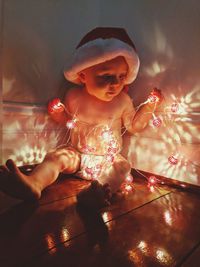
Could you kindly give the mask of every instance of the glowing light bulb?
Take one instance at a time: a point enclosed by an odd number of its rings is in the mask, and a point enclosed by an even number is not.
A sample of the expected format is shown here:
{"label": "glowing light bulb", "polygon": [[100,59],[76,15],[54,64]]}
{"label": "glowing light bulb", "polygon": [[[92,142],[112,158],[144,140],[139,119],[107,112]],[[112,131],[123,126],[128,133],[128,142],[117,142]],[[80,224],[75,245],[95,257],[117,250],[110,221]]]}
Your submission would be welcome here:
{"label": "glowing light bulb", "polygon": [[63,107],[63,105],[60,100],[59,98],[54,98],[56,99],[53,99],[51,103],[53,104],[51,104],[53,109],[55,109],[55,110],[60,108],[62,105]]}
{"label": "glowing light bulb", "polygon": [[125,187],[125,190],[129,192],[132,191],[132,186],[129,184],[128,183]]}
{"label": "glowing light bulb", "polygon": [[155,187],[153,185],[149,184],[148,185],[149,191],[153,193],[155,191]]}
{"label": "glowing light bulb", "polygon": [[107,159],[105,160],[111,163],[113,163],[114,159],[114,155],[110,154],[107,154],[105,159]]}
{"label": "glowing light bulb", "polygon": [[53,106],[53,109],[59,109],[62,105],[60,102],[56,104]]}
{"label": "glowing light bulb", "polygon": [[108,145],[110,146],[108,147],[117,148],[118,148],[118,144],[116,140],[115,139],[111,139]]}
{"label": "glowing light bulb", "polygon": [[153,120],[153,125],[156,127],[160,127],[162,123],[162,121],[159,117],[155,117]]}
{"label": "glowing light bulb", "polygon": [[128,193],[133,191],[134,189],[133,184],[132,183],[128,183],[124,182],[121,186],[122,193],[124,194],[128,194]]}
{"label": "glowing light bulb", "polygon": [[158,94],[154,91],[152,92],[151,93],[148,97],[148,100],[146,100],[150,103],[156,103],[160,101],[160,98]]}
{"label": "glowing light bulb", "polygon": [[117,151],[117,148],[109,147],[108,146],[108,151],[107,149],[108,153],[114,153],[114,155]]}
{"label": "glowing light bulb", "polygon": [[76,119],[71,119],[73,120],[68,120],[66,124],[66,126],[68,129],[72,129],[75,128],[76,124]]}
{"label": "glowing light bulb", "polygon": [[171,107],[171,111],[175,113],[179,110],[179,106],[177,102],[173,102],[175,103],[172,103]]}
{"label": "glowing light bulb", "polygon": [[127,177],[126,175],[125,181],[129,183],[131,183],[133,180],[133,178],[131,174],[130,173]]}
{"label": "glowing light bulb", "polygon": [[178,158],[177,158],[173,155],[169,157],[168,160],[170,164],[175,165],[178,163]]}
{"label": "glowing light bulb", "polygon": [[86,167],[85,170],[87,173],[92,175],[93,173],[93,171],[91,167]]}
{"label": "glowing light bulb", "polygon": [[148,181],[149,185],[155,185],[157,182],[157,180],[155,176],[149,176]]}
{"label": "glowing light bulb", "polygon": [[101,134],[101,136],[104,140],[108,141],[112,140],[112,131],[109,129],[105,130],[103,130]]}

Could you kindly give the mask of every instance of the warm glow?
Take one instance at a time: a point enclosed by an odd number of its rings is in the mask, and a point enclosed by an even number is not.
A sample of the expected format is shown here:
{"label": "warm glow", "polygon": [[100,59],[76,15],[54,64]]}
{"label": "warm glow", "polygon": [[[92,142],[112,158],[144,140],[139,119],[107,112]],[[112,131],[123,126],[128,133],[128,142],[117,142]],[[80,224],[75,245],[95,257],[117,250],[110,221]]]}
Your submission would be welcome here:
{"label": "warm glow", "polygon": [[172,217],[170,212],[168,211],[170,210],[166,210],[164,213],[164,218],[166,223],[170,226],[172,225]]}
{"label": "warm glow", "polygon": [[72,129],[75,128],[76,124],[76,120],[75,119],[67,121],[66,126],[68,129]]}
{"label": "warm glow", "polygon": [[148,246],[146,242],[141,240],[138,245],[137,247],[141,250],[142,253],[147,254],[148,250]]}
{"label": "warm glow", "polygon": [[69,246],[70,242],[69,243],[70,235],[68,231],[64,226],[61,230],[60,238],[61,244],[62,242],[64,246],[67,247]]}
{"label": "warm glow", "polygon": [[48,234],[45,236],[45,240],[47,245],[48,253],[51,254],[52,254],[56,253],[57,249],[56,247],[56,243],[52,234]]}
{"label": "warm glow", "polygon": [[156,253],[156,257],[159,262],[164,265],[169,266],[170,266],[171,263],[172,265],[173,259],[169,253],[164,249],[158,248],[160,249],[157,249]]}

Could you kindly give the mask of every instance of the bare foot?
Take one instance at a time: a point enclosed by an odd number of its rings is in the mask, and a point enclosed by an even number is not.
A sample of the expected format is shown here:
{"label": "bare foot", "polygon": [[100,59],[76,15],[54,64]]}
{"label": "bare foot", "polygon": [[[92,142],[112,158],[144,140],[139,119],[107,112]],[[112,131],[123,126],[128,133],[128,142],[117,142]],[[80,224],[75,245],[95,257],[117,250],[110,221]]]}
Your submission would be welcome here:
{"label": "bare foot", "polygon": [[0,190],[1,190],[9,195],[19,199],[26,200],[35,200],[40,198],[41,194],[41,190],[39,188],[29,176],[25,175],[22,173],[11,159],[7,160],[6,165],[1,167],[0,170]]}
{"label": "bare foot", "polygon": [[78,204],[86,208],[92,209],[93,210],[97,210],[99,209],[107,206],[110,205],[111,193],[110,188],[108,184],[102,185],[97,181],[95,180],[96,181],[92,181],[90,186],[80,192],[77,196],[77,198]]}

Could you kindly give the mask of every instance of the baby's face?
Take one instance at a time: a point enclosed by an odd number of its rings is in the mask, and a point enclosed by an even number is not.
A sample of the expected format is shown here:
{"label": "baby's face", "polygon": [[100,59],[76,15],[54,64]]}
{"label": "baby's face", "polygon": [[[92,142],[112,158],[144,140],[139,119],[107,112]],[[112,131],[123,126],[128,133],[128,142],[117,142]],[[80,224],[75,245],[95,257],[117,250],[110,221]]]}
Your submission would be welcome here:
{"label": "baby's face", "polygon": [[110,101],[121,92],[125,84],[125,82],[128,70],[128,66],[123,56],[119,56],[109,61],[108,61],[95,65],[84,70],[79,73],[79,76],[86,89],[89,94],[103,101]]}

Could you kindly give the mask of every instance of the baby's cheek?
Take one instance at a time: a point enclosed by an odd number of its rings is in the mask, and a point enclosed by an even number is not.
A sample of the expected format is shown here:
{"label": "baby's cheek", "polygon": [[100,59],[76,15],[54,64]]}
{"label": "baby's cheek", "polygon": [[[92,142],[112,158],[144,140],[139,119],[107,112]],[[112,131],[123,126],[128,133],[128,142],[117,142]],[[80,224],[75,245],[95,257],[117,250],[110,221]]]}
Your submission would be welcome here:
{"label": "baby's cheek", "polygon": [[96,88],[101,89],[107,87],[108,87],[109,83],[109,82],[104,80],[98,79],[94,82],[96,83]]}

